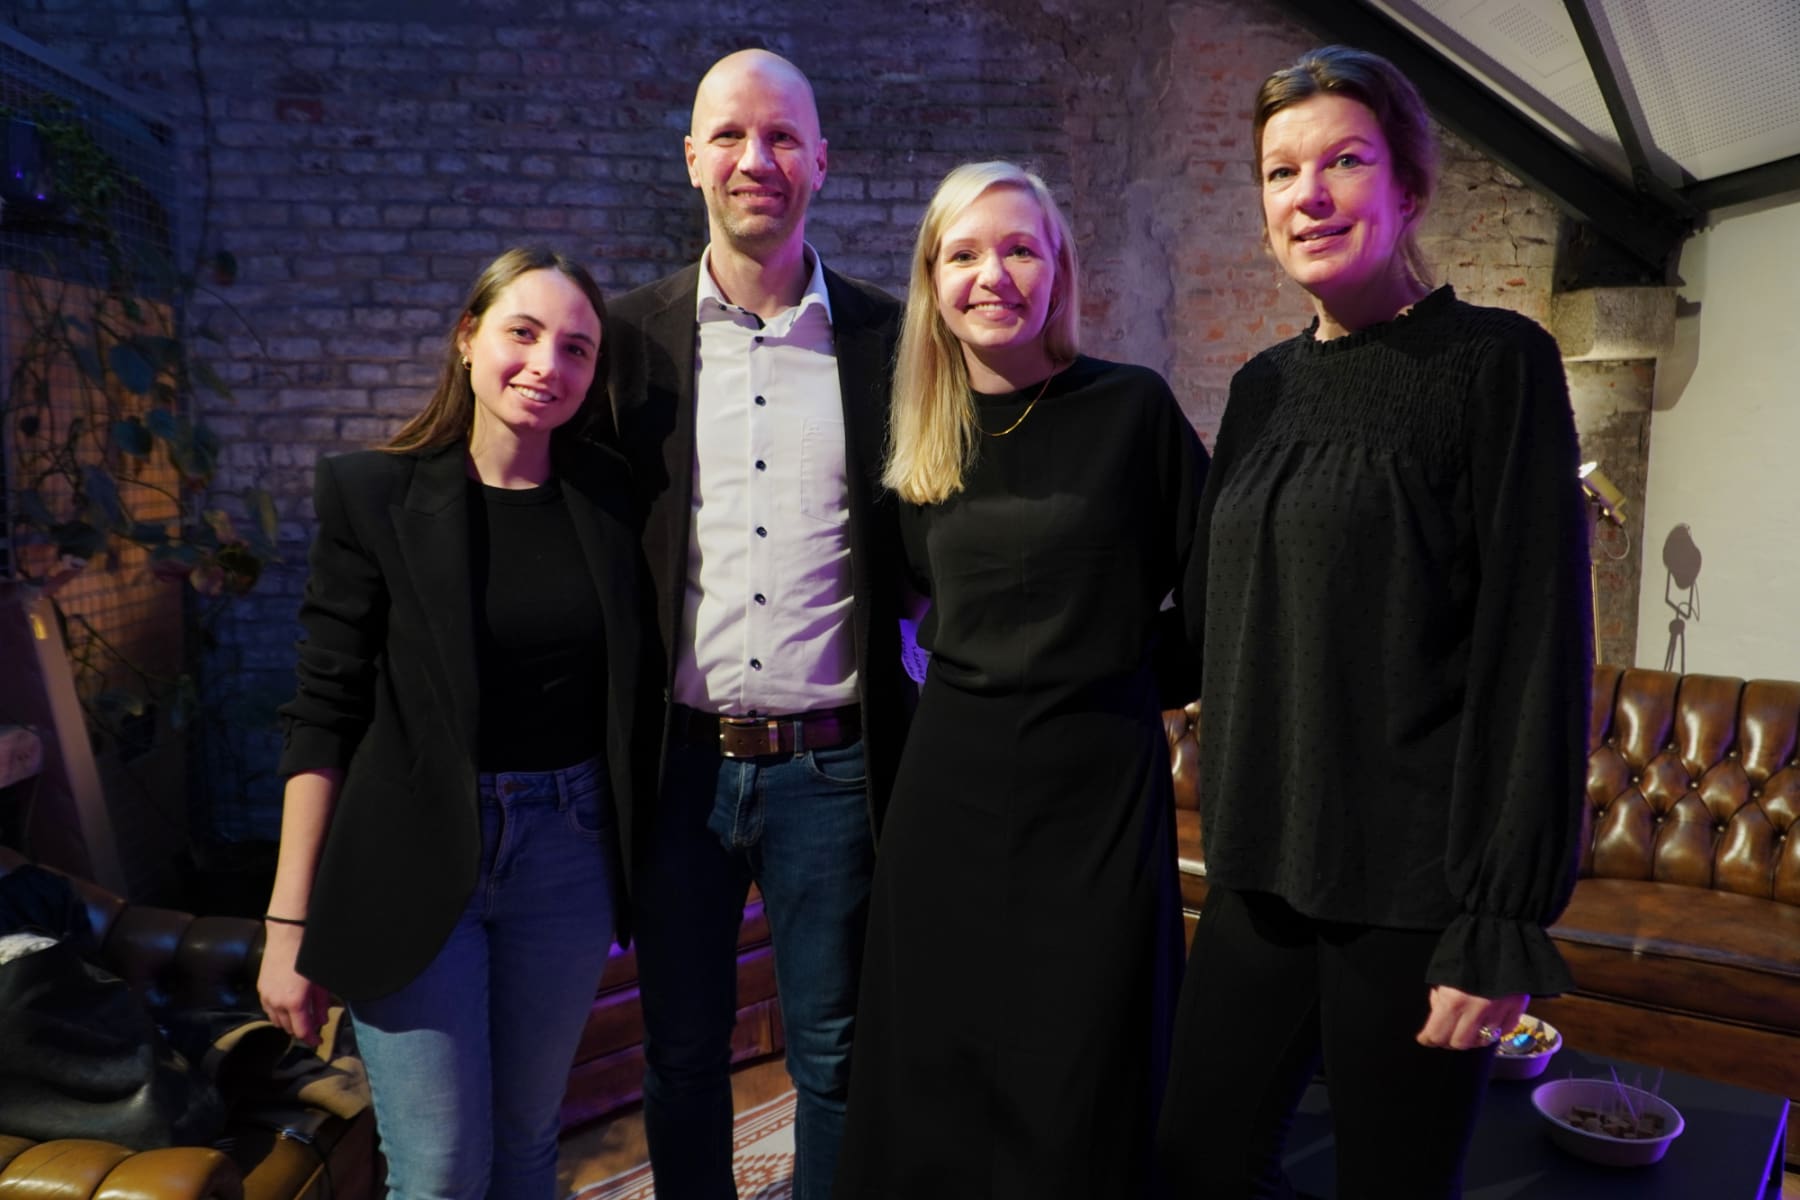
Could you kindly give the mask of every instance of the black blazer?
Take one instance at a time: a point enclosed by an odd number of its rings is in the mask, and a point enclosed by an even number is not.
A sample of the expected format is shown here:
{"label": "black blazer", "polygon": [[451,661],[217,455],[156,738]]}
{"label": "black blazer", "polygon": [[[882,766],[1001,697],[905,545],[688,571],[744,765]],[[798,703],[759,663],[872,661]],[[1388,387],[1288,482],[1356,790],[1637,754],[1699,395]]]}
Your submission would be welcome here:
{"label": "black blazer", "polygon": [[[894,497],[880,485],[894,354],[902,312],[899,302],[873,285],[825,270],[845,424],[854,641],[862,711],[871,827],[878,834],[911,711],[913,695],[900,658],[900,551]],[[700,265],[696,264],[609,303],[607,334],[614,438],[630,462],[645,520],[643,546],[654,586],[665,711],[663,742],[666,762],[667,716],[675,672],[675,649],[691,632],[682,628],[693,490],[695,398],[696,308]]]}
{"label": "black blazer", "polygon": [[[464,442],[417,454],[364,451],[319,460],[313,497],[318,521],[302,612],[297,696],[280,710],[284,736],[281,773],[336,767],[346,772],[315,879],[298,966],[303,974],[351,1001],[387,994],[413,979],[439,951],[472,892],[479,872],[480,840],[476,753],[479,708]],[[556,451],[556,471],[600,603],[607,647],[607,764],[623,847],[634,837],[635,769],[647,756],[633,754],[643,671],[639,557],[626,466],[610,449],[586,443]],[[627,928],[630,856],[607,865],[617,883],[620,929]]]}

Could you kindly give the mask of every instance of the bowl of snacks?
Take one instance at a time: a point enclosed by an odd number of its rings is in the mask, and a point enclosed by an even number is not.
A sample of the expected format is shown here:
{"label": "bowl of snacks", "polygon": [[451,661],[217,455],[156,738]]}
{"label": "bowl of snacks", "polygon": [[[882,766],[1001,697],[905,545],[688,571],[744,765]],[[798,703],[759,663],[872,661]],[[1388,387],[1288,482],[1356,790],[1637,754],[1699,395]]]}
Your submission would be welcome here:
{"label": "bowl of snacks", "polygon": [[1591,1162],[1614,1166],[1643,1165],[1660,1161],[1670,1144],[1684,1129],[1684,1120],[1674,1106],[1656,1094],[1609,1079],[1570,1078],[1539,1084],[1532,1092],[1532,1103],[1548,1126],[1551,1139],[1565,1150]]}
{"label": "bowl of snacks", "polygon": [[1515,1027],[1498,1040],[1490,1076],[1497,1079],[1520,1080],[1535,1078],[1543,1074],[1550,1060],[1563,1044],[1560,1033],[1551,1025],[1530,1014],[1523,1014]]}

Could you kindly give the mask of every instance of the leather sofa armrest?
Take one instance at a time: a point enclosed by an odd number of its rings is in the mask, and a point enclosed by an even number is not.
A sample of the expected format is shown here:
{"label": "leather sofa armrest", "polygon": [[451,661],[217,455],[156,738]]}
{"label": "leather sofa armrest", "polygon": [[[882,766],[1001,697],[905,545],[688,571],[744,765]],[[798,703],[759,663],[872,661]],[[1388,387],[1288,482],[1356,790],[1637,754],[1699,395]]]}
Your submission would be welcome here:
{"label": "leather sofa armrest", "polygon": [[20,1194],[47,1200],[243,1200],[243,1184],[238,1169],[225,1154],[208,1148],[184,1147],[134,1152],[111,1143],[85,1139],[58,1139],[29,1146],[0,1167],[0,1195]]}

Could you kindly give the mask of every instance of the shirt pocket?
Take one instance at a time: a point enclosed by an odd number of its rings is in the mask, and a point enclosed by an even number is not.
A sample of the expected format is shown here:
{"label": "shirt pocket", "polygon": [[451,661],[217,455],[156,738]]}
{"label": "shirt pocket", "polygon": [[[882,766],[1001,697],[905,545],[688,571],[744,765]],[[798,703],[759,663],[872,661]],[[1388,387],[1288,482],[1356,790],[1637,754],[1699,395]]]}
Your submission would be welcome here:
{"label": "shirt pocket", "polygon": [[845,428],[841,419],[808,417],[801,429],[799,498],[801,512],[807,517],[818,522],[841,525],[848,520],[848,504],[846,468]]}

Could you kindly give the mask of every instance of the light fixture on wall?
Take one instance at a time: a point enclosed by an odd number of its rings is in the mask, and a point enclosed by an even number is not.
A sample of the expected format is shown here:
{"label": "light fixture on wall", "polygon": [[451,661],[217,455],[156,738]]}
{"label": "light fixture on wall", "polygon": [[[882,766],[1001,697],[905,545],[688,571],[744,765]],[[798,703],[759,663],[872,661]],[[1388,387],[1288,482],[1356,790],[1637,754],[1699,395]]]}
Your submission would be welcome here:
{"label": "light fixture on wall", "polygon": [[1621,529],[1624,523],[1623,511],[1626,501],[1624,496],[1599,468],[1597,461],[1590,461],[1579,465],[1578,475],[1584,494],[1597,508],[1599,518]]}
{"label": "light fixture on wall", "polygon": [[[1578,467],[1578,479],[1593,514],[1592,530],[1595,541],[1610,558],[1616,561],[1624,559],[1630,552],[1629,538],[1624,534],[1626,497],[1600,469],[1597,461],[1587,461]],[[1590,588],[1595,622],[1594,651],[1596,664],[1602,660],[1598,629],[1599,611],[1598,566],[1590,557]],[[1608,526],[1614,530],[1611,547],[1604,532]]]}

